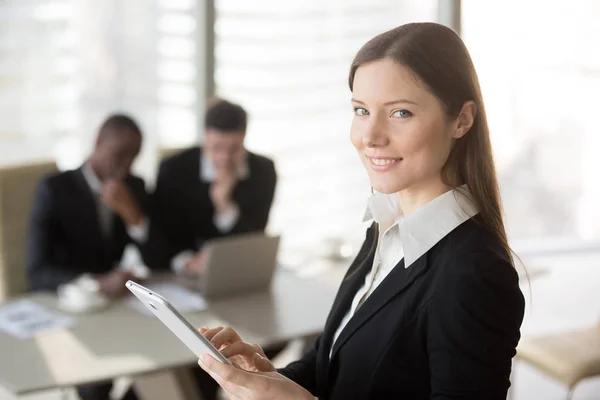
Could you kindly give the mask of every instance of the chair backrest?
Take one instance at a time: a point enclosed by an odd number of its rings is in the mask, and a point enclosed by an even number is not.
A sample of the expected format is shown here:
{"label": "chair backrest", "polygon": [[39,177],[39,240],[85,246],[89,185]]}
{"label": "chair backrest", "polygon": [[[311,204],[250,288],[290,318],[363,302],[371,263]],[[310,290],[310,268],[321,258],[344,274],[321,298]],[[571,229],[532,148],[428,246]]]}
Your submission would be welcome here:
{"label": "chair backrest", "polygon": [[39,180],[44,176],[58,171],[56,164],[52,162],[38,162],[40,163],[0,167],[0,301],[7,298],[24,292],[27,288],[26,271],[26,239],[30,217],[31,208],[35,189]]}

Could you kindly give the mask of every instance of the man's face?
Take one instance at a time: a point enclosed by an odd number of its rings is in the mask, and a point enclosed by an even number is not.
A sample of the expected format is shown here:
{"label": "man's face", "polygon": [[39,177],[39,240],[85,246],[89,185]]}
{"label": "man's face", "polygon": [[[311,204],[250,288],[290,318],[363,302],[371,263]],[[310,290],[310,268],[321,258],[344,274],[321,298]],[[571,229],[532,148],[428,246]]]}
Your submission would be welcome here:
{"label": "man's face", "polygon": [[117,132],[107,132],[100,135],[97,141],[95,152],[95,157],[104,179],[121,179],[130,173],[131,167],[141,148],[141,135],[136,132],[126,130]]}
{"label": "man's face", "polygon": [[243,162],[245,155],[244,141],[245,137],[245,132],[225,132],[212,128],[208,128],[205,133],[205,137],[203,146],[204,156],[209,159],[217,170],[235,170]]}

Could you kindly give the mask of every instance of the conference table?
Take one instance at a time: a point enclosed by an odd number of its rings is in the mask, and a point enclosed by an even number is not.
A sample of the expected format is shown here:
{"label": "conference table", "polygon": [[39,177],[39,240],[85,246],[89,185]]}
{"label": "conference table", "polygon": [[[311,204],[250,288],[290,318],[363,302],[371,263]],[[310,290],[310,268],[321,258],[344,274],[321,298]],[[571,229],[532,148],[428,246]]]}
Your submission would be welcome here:
{"label": "conference table", "polygon": [[[195,364],[197,359],[159,320],[136,311],[119,300],[106,309],[93,313],[76,315],[76,323],[73,327],[43,331],[29,339],[18,339],[0,331],[0,397],[11,395],[15,399],[36,392],[58,388],[66,388],[82,384],[109,380],[124,376],[142,377]],[[207,310],[183,314],[195,327],[233,326],[245,340],[265,346],[295,339],[311,337],[321,332],[336,291],[333,285],[302,278],[289,271],[281,270],[276,273],[269,291],[253,293],[213,300],[207,299]],[[41,293],[22,296],[52,311],[57,308],[57,298],[54,294]]]}

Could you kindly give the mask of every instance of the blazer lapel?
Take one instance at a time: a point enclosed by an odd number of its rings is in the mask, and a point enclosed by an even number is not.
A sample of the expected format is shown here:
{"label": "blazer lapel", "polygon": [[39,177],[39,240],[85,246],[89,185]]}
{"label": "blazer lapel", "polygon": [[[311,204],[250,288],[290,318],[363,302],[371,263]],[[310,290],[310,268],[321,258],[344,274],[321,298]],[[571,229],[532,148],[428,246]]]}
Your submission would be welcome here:
{"label": "blazer lapel", "polygon": [[[365,301],[363,305],[359,308],[343,330],[334,345],[331,359],[333,359],[339,351],[342,346],[351,338],[354,333],[391,300],[409,288],[415,281],[420,276],[427,270],[427,252],[416,261],[404,272],[404,260],[401,260],[383,281]],[[399,282],[400,275],[406,273],[402,282]]]}
{"label": "blazer lapel", "polygon": [[[111,262],[119,259],[121,255],[121,250],[126,246],[129,241],[128,231],[124,221],[117,213],[113,212],[112,217],[111,231],[109,236],[107,239],[107,245],[111,258]],[[136,191],[131,179],[127,178],[124,182],[139,207],[144,211],[143,205],[140,201],[140,197]]]}
{"label": "blazer lapel", "polygon": [[[329,341],[333,340],[333,335],[339,326],[342,319],[349,309],[356,293],[364,283],[365,277],[371,269],[375,253],[375,249],[372,249],[360,263],[353,272],[346,277],[344,282],[340,289],[333,306],[330,317],[325,327],[324,331],[331,334],[327,336]],[[330,348],[329,343],[327,343],[329,349]]]}
{"label": "blazer lapel", "polygon": [[81,223],[85,226],[89,227],[90,239],[107,253],[108,251],[106,244],[106,241],[101,230],[98,212],[97,200],[94,196],[86,181],[80,168],[77,170],[75,175],[78,188],[80,192],[82,200],[77,205],[77,207],[83,210]]}
{"label": "blazer lapel", "polygon": [[[350,267],[341,285],[324,328],[320,345],[321,350],[317,359],[317,369],[324,372],[328,370],[329,356],[334,334],[337,330],[342,319],[349,309],[356,293],[363,284],[366,276],[371,269],[375,254],[376,246],[373,242],[376,229],[372,226],[367,232],[364,247],[357,256],[354,262]],[[325,373],[317,373],[319,387],[328,380],[321,381]]]}

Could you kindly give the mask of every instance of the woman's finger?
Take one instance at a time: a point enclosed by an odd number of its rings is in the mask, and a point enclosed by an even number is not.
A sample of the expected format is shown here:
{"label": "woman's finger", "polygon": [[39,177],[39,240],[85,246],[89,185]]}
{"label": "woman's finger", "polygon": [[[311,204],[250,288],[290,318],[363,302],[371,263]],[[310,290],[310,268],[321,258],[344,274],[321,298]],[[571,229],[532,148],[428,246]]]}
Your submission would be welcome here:
{"label": "woman's finger", "polygon": [[227,343],[233,344],[234,342],[241,341],[241,339],[238,333],[230,327],[226,327],[214,335],[210,340],[214,347],[218,349],[223,345]]}
{"label": "woman's finger", "polygon": [[238,341],[229,345],[222,350],[221,349],[221,354],[226,358],[228,358],[239,355],[251,358],[256,352],[256,348],[254,346],[242,341]]}
{"label": "woman's finger", "polygon": [[222,330],[224,329],[224,328],[220,326],[210,329],[209,329],[202,333],[206,339],[210,341],[214,336]]}
{"label": "woman's finger", "polygon": [[266,381],[267,377],[256,374],[253,374],[218,361],[208,354],[203,354],[199,360],[199,365],[214,378],[223,389],[234,396],[241,396],[247,393],[246,389],[263,391],[269,385]]}

